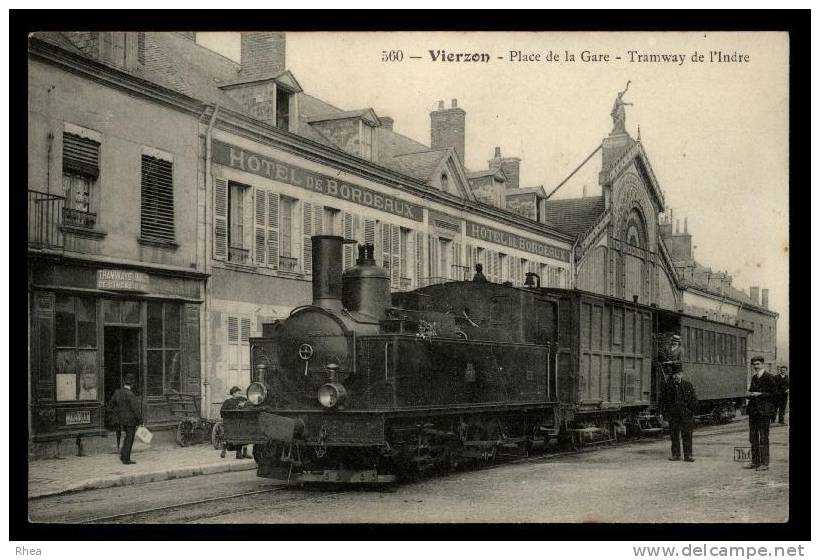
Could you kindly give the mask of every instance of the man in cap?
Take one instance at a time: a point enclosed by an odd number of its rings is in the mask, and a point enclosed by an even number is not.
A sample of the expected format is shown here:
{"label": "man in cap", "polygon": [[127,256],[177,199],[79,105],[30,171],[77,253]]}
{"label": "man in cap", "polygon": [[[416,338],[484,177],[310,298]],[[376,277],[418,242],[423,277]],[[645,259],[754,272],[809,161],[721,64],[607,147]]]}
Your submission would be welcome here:
{"label": "man in cap", "polygon": [[123,387],[115,391],[112,397],[111,404],[120,423],[125,435],[120,452],[120,459],[123,464],[136,464],[130,457],[131,452],[137,427],[143,423],[141,408],[139,400],[133,392],[132,387],[135,380],[133,375],[129,374],[124,377],[123,383]]}
{"label": "man in cap", "polygon": [[756,356],[751,359],[751,363],[754,373],[752,377],[747,395],[748,397],[747,413],[749,417],[749,437],[751,445],[752,462],[745,467],[765,471],[769,469],[769,425],[777,410],[776,400],[779,396],[777,383],[773,376],[765,370],[764,357]]}
{"label": "man in cap", "polygon": [[680,448],[682,439],[684,460],[688,462],[694,462],[692,446],[692,435],[694,424],[694,417],[698,402],[695,390],[691,383],[682,378],[682,370],[680,360],[675,361],[669,359],[666,363],[666,371],[672,375],[662,386],[660,405],[662,415],[669,422],[671,441],[671,451],[672,455],[669,460],[680,461]]}
{"label": "man in cap", "polygon": [[788,368],[785,366],[780,366],[778,373],[775,377],[775,380],[777,384],[779,397],[777,405],[777,417],[779,425],[785,424],[785,415],[788,402],[790,379],[788,373]]}
{"label": "man in cap", "polygon": [[681,337],[677,334],[672,334],[669,339],[669,343],[667,347],[662,350],[659,357],[660,359],[663,372],[667,375],[671,375],[675,373],[675,371],[682,371],[681,356]]}

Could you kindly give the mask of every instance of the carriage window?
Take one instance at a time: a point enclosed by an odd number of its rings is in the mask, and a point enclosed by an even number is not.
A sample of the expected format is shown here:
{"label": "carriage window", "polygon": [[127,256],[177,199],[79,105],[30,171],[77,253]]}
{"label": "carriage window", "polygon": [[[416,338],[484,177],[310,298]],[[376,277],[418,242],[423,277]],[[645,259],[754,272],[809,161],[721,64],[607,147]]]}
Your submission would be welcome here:
{"label": "carriage window", "polygon": [[97,357],[97,309],[96,300],[57,294],[55,302],[55,347],[56,400],[61,401],[86,400],[96,400],[98,380]]}
{"label": "carriage window", "polygon": [[179,304],[154,302],[148,302],[147,307],[148,332],[147,361],[147,396],[160,396],[169,389],[181,390],[180,369],[180,330],[181,310]]}
{"label": "carriage window", "polygon": [[681,351],[682,355],[682,359],[685,361],[690,361],[690,351],[689,336],[690,328],[686,326],[682,328],[682,338],[681,336],[682,347]]}

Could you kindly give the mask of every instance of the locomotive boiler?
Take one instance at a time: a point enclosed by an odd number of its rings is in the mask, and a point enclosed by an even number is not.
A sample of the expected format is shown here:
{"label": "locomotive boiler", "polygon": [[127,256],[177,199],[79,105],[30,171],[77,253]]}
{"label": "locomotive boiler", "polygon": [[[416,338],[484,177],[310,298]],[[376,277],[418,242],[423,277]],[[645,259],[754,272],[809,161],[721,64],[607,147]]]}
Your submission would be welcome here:
{"label": "locomotive boiler", "polygon": [[[373,260],[373,246],[361,246],[355,266],[342,272],[342,237],[313,236],[313,303],[295,308],[287,319],[264,326],[262,337],[250,340],[252,377],[246,407],[222,412],[227,443],[253,443],[258,475],[293,482],[389,483],[402,476],[469,463],[492,461],[499,456],[521,456],[554,438],[569,444],[615,439],[623,433],[660,431],[658,419],[651,414],[662,378],[654,367],[655,346],[661,315],[655,308],[578,291],[503,285],[486,282],[449,282],[391,295],[389,274]],[[682,329],[680,315],[667,314],[661,327]],[[722,398],[726,386],[711,395]]]}

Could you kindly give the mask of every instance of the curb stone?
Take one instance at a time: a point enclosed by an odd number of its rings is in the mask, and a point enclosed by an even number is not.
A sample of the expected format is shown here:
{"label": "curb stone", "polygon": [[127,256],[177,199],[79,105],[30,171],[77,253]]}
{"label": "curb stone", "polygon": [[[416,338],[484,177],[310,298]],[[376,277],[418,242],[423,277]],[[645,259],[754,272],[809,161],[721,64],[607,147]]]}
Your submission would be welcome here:
{"label": "curb stone", "polygon": [[48,490],[27,495],[29,500],[85,491],[90,490],[132,485],[144,483],[186,478],[195,476],[252,470],[256,468],[255,462],[243,463],[212,464],[196,467],[190,467],[170,469],[164,471],[86,480],[69,486],[54,490]]}

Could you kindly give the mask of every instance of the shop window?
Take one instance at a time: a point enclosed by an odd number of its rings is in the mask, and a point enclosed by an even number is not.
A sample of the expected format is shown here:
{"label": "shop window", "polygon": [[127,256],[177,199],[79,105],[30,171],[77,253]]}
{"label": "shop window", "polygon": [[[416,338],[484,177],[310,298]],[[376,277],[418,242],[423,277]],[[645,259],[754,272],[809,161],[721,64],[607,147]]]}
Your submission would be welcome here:
{"label": "shop window", "polygon": [[143,154],[141,172],[141,235],[143,239],[156,241],[173,243],[175,239],[174,216],[173,169],[172,162],[149,155]]}
{"label": "shop window", "polygon": [[98,399],[97,311],[96,300],[59,294],[55,297],[55,365],[56,401],[94,400]]}
{"label": "shop window", "polygon": [[148,302],[147,307],[147,341],[146,394],[150,397],[161,396],[170,389],[181,390],[180,353],[181,305],[174,303]]}
{"label": "shop window", "polygon": [[62,213],[62,225],[85,228],[94,228],[96,221],[96,214],[93,209],[93,199],[99,173],[99,143],[92,139],[69,133],[63,133],[63,189],[65,201]]}

